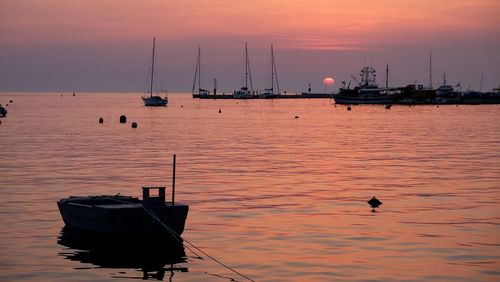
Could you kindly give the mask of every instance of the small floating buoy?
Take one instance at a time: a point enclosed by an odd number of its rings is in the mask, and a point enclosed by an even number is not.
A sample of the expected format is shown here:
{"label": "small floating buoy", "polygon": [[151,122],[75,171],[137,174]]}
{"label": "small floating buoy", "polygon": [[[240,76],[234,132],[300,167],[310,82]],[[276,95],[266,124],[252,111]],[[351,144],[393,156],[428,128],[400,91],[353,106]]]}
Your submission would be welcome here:
{"label": "small floating buoy", "polygon": [[299,116],[295,116],[295,119],[299,119]]}
{"label": "small floating buoy", "polygon": [[63,97],[63,94],[59,95],[62,97]]}
{"label": "small floating buoy", "polygon": [[390,109],[392,105],[393,104],[387,104],[385,107],[385,109]]}
{"label": "small floating buoy", "polygon": [[220,108],[218,112],[221,113],[221,109]]}
{"label": "small floating buoy", "polygon": [[183,108],[183,105],[181,105],[181,108]]}
{"label": "small floating buoy", "polygon": [[382,204],[383,204],[382,202],[378,200],[374,195],[369,201],[366,202],[374,209],[377,208]]}
{"label": "small floating buoy", "polygon": [[121,123],[126,123],[126,116],[125,115],[121,115],[119,121]]}
{"label": "small floating buoy", "polygon": [[8,102],[6,105],[7,106],[9,106]]}
{"label": "small floating buoy", "polygon": [[351,111],[351,107],[349,105],[347,108],[348,111]]}
{"label": "small floating buoy", "polygon": [[75,92],[73,92],[73,96],[75,96]]}
{"label": "small floating buoy", "polygon": [[103,119],[101,116],[99,119],[99,123],[101,123],[102,124],[104,120]]}
{"label": "small floating buoy", "polygon": [[13,103],[13,100],[8,101],[11,103]]}
{"label": "small floating buoy", "polygon": [[137,128],[137,123],[136,122],[132,122],[131,127],[133,128]]}

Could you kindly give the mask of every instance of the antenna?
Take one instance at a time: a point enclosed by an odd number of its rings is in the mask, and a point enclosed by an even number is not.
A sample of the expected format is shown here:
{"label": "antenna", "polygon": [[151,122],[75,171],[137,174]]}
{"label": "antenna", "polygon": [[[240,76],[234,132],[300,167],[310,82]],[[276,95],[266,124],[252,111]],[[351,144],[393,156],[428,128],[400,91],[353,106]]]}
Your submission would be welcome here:
{"label": "antenna", "polygon": [[483,87],[484,75],[482,72],[481,74],[480,86],[479,91],[482,92],[483,91]]}
{"label": "antenna", "polygon": [[388,63],[386,66],[386,88],[388,88],[388,78],[389,72]]}
{"label": "antenna", "polygon": [[429,88],[431,89],[433,88],[432,75],[432,49],[430,49],[429,56]]}

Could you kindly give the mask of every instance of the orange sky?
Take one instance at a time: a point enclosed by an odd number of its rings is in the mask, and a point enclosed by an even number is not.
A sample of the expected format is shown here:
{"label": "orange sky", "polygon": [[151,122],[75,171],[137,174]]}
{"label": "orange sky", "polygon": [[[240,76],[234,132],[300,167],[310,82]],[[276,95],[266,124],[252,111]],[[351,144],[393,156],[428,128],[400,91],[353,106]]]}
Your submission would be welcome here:
{"label": "orange sky", "polygon": [[[456,48],[458,44],[469,44],[473,41],[482,45],[477,52],[499,64],[500,36],[500,0],[440,0],[432,1],[412,0],[346,1],[324,0],[261,0],[245,1],[199,0],[175,1],[153,0],[140,1],[132,0],[3,0],[0,4],[0,48],[5,49],[0,59],[9,61],[6,53],[21,46],[29,51],[28,45],[38,45],[48,49],[55,44],[89,44],[118,46],[124,42],[149,42],[154,35],[163,43],[185,42],[183,49],[219,42],[218,49],[229,48],[236,54],[244,41],[249,41],[255,48],[266,49],[270,43],[276,43],[278,50],[294,50],[305,56],[313,51],[349,51],[360,52],[359,57],[366,57],[366,52],[380,53],[389,50],[403,50],[409,46],[419,45],[424,54],[431,48]],[[492,66],[480,67],[476,72],[490,72],[491,86],[500,83],[500,72],[491,73]],[[383,60],[390,62],[389,55],[383,54]],[[0,90],[5,87],[5,81],[0,80]],[[455,55],[462,57],[469,52],[464,51]],[[361,67],[359,62],[353,62],[357,70]],[[316,58],[323,62],[327,57]],[[190,89],[179,85],[179,89]],[[451,46],[445,46],[448,40]],[[177,52],[171,49],[169,53]]]}

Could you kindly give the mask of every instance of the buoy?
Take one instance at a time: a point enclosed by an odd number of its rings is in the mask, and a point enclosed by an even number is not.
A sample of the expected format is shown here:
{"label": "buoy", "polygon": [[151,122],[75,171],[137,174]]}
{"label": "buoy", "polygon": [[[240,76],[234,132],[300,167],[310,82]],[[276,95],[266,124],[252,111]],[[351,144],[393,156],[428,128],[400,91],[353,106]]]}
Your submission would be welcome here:
{"label": "buoy", "polygon": [[348,111],[351,111],[351,107],[349,105],[347,108]]}
{"label": "buoy", "polygon": [[181,108],[183,108],[183,105],[181,105]]}
{"label": "buoy", "polygon": [[382,204],[383,204],[382,202],[378,200],[374,195],[369,201],[366,202],[374,209],[377,208]]}
{"label": "buoy", "polygon": [[385,107],[385,109],[390,109],[392,105],[393,104],[387,104]]}
{"label": "buoy", "polygon": [[136,122],[132,122],[131,126],[133,127],[131,128],[137,128],[137,123]]}
{"label": "buoy", "polygon": [[121,115],[119,121],[121,123],[126,123],[126,116],[125,115]]}
{"label": "buoy", "polygon": [[13,100],[8,101],[11,103],[13,103]]}
{"label": "buoy", "polygon": [[101,123],[102,124],[104,120],[103,119],[101,116],[99,119],[99,123]]}
{"label": "buoy", "polygon": [[295,116],[295,119],[299,119],[299,116]]}
{"label": "buoy", "polygon": [[219,109],[219,113],[221,113],[221,109]]}

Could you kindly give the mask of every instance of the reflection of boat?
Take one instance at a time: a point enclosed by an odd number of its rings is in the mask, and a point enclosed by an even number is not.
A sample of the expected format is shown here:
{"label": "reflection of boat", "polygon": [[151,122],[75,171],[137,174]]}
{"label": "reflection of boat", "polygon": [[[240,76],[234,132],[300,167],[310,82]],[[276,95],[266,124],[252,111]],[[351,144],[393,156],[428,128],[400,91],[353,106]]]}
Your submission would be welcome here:
{"label": "reflection of boat", "polygon": [[[202,89],[201,86],[201,47],[199,47],[198,50],[197,62],[195,70],[194,80],[193,83],[192,92],[193,96],[198,95],[209,95],[210,93],[210,91],[205,89]],[[198,93],[195,92],[196,81],[198,80]]]}
{"label": "reflection of boat", "polygon": [[166,106],[168,103],[168,97],[162,97],[155,95],[153,95],[154,73],[155,59],[155,37],[153,40],[152,65],[151,68],[150,87],[149,96],[143,96],[142,99],[144,102],[145,106]]}
{"label": "reflection of boat", "polygon": [[374,67],[364,67],[361,71],[361,83],[353,76],[353,78],[357,81],[359,85],[353,89],[342,87],[339,93],[333,95],[336,104],[393,104],[395,88],[379,88],[375,81],[376,73]]}
{"label": "reflection of boat", "polygon": [[[235,90],[233,93],[233,98],[238,99],[245,99],[252,98],[253,94],[253,88],[251,74],[249,60],[247,44],[245,41],[245,62],[246,60],[245,69],[245,86],[241,87],[239,90]],[[250,80],[250,91],[248,88],[248,80]]]}
{"label": "reflection of boat", "polygon": [[[174,276],[174,271],[187,272],[187,267],[178,264],[186,263],[186,254],[182,243],[182,239],[166,241],[162,240],[146,241],[139,245],[131,244],[113,239],[93,235],[76,231],[65,227],[61,231],[60,235],[58,239],[58,244],[68,248],[61,251],[58,255],[70,260],[93,265],[102,268],[110,268],[131,269],[134,273],[138,271],[142,273],[142,277],[130,277],[120,276],[120,278],[136,278],[145,280],[149,278],[163,280],[163,277],[170,272],[170,277]],[[112,278],[118,278],[116,275]]]}
{"label": "reflection of boat", "polygon": [[6,117],[8,111],[3,107],[0,105],[0,117]]}
{"label": "reflection of boat", "polygon": [[[266,89],[261,93],[259,95],[260,98],[264,98],[267,99],[271,98],[275,98],[280,95],[281,95],[279,88],[279,84],[277,75],[276,66],[275,62],[274,57],[273,45],[271,45],[271,88]],[[277,93],[274,93],[274,80],[276,77]]]}

